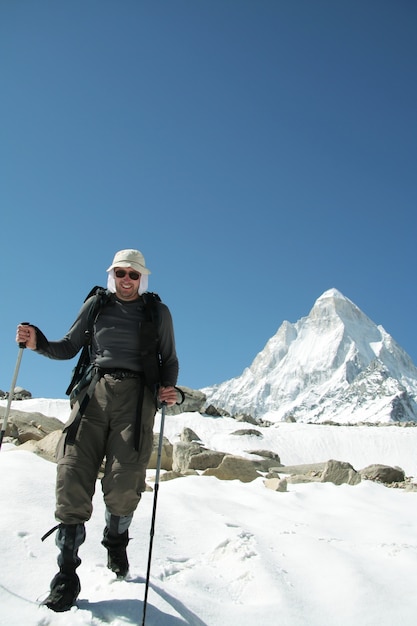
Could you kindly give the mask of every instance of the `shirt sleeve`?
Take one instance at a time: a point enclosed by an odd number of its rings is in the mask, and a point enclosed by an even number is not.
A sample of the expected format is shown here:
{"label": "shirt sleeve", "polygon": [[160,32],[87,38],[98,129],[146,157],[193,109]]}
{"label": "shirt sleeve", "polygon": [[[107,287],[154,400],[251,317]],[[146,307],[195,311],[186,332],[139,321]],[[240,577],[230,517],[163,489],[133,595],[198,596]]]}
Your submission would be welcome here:
{"label": "shirt sleeve", "polygon": [[163,303],[159,303],[159,349],[161,360],[161,384],[164,386],[175,386],[177,382],[179,369],[179,364],[176,351],[174,332],[172,318],[171,314],[167,306]]}
{"label": "shirt sleeve", "polygon": [[62,339],[55,341],[49,341],[39,328],[35,327],[37,336],[37,345],[36,352],[51,359],[61,360],[65,360],[73,358],[85,344],[87,338],[88,322],[88,314],[94,298],[89,298],[83,305],[80,310],[76,319],[67,333]]}

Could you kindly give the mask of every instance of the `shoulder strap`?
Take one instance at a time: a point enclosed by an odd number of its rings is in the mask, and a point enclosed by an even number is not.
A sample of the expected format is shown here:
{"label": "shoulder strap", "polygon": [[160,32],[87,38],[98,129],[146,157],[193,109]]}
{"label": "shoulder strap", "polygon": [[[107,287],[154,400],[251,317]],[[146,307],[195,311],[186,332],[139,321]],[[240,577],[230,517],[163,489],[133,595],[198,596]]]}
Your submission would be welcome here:
{"label": "shoulder strap", "polygon": [[87,329],[85,332],[85,342],[76,366],[75,366],[70,383],[66,391],[66,395],[70,395],[74,387],[82,375],[86,366],[88,366],[90,361],[90,346],[93,326],[103,306],[109,301],[111,296],[107,290],[99,286],[95,286],[90,291],[84,301],[85,302],[94,295],[96,296],[92,302],[88,312],[87,323]]}
{"label": "shoulder strap", "polygon": [[144,370],[145,378],[148,386],[152,389],[160,383],[160,371],[159,334],[159,309],[158,304],[161,300],[158,294],[150,292],[146,292],[141,295],[145,306],[145,319],[140,326],[140,355]]}
{"label": "shoulder strap", "polygon": [[143,300],[145,305],[145,309],[147,320],[153,322],[158,329],[159,313],[158,308],[156,303],[162,301],[158,294],[151,292],[144,292],[142,295]]}
{"label": "shoulder strap", "polygon": [[108,303],[111,299],[111,295],[105,288],[98,286],[94,286],[87,296],[84,301],[85,302],[90,298],[95,295],[95,298],[92,303],[88,312],[86,336],[85,345],[89,345],[91,341],[92,330],[95,322],[104,305]]}

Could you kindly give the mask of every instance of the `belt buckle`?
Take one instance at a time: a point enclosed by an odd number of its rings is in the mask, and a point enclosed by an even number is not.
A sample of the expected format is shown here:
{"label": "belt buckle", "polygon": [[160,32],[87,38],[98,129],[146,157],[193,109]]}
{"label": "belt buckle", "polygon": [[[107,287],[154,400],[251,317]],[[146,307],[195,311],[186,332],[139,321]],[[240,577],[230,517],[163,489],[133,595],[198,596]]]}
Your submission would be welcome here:
{"label": "belt buckle", "polygon": [[129,370],[116,370],[114,373],[114,378],[118,380],[122,380],[134,378],[138,377],[137,373],[133,371]]}

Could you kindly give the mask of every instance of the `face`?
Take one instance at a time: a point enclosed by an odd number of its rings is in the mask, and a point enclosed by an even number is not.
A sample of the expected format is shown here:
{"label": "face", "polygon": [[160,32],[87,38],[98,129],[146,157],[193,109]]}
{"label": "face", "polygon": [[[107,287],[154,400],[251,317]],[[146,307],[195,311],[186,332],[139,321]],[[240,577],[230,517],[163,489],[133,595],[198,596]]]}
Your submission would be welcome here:
{"label": "face", "polygon": [[141,275],[137,271],[130,267],[126,268],[121,268],[115,267],[114,270],[116,293],[116,295],[120,300],[127,301],[135,300],[139,298],[138,290],[139,288]]}

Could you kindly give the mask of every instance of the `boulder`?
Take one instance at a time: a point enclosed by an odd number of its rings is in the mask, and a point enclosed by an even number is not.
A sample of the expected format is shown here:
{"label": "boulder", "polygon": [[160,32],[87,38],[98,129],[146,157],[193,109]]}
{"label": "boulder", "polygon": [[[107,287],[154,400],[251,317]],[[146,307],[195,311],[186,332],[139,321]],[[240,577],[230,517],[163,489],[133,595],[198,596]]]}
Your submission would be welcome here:
{"label": "boulder", "polygon": [[206,415],[214,417],[231,417],[229,413],[225,410],[224,409],[220,409],[210,404],[206,407],[203,410]]}
{"label": "boulder", "polygon": [[181,441],[186,443],[197,442],[201,443],[201,439],[200,438],[191,428],[185,427],[181,433],[180,438]]}
{"label": "boulder", "polygon": [[168,471],[160,475],[160,480],[161,482],[165,482],[178,478],[182,477],[185,475],[178,472],[170,471]]}
{"label": "boulder", "polygon": [[259,425],[259,421],[254,418],[250,415],[246,414],[238,414],[233,416],[236,421],[241,422],[249,423],[256,426]]}
{"label": "boulder", "polygon": [[311,474],[293,474],[289,477],[288,478],[288,482],[292,484],[300,484],[317,482],[321,482],[321,476],[318,476],[313,473],[309,473]]}
{"label": "boulder", "polygon": [[203,476],[214,476],[221,480],[239,480],[244,483],[253,481],[260,476],[260,475],[255,468],[252,461],[244,458],[231,455],[225,455],[217,468],[209,468],[203,472]]}
{"label": "boulder", "polygon": [[385,484],[391,484],[397,482],[401,482],[405,481],[405,473],[401,468],[397,467],[393,467],[385,465],[379,464],[373,464],[363,469],[359,472],[363,480],[369,480],[381,482]]}
{"label": "boulder", "polygon": [[249,428],[245,429],[240,429],[235,431],[231,433],[231,435],[238,436],[252,436],[261,437],[263,436],[261,432],[255,429],[252,429]]}
{"label": "boulder", "polygon": [[[172,470],[173,460],[173,446],[165,436],[163,436],[163,440],[161,454],[161,464],[160,468],[164,470]],[[159,446],[159,439],[160,437],[158,433],[155,433],[153,439],[153,448],[148,466],[149,469],[156,469],[157,465],[158,452]]]}
{"label": "boulder", "polygon": [[353,485],[358,484],[361,479],[360,474],[348,463],[331,460],[325,463],[319,463],[303,464],[291,466],[283,466],[270,468],[271,472],[276,471],[280,473],[289,475],[288,482],[295,484],[313,482],[332,482],[337,485],[347,483]]}
{"label": "boulder", "polygon": [[56,449],[59,441],[62,434],[62,430],[57,430],[52,432],[39,441],[30,440],[15,449],[18,450],[22,450],[22,449],[30,451],[51,462],[56,462]]}
{"label": "boulder", "polygon": [[201,453],[204,449],[202,445],[196,442],[185,442],[182,441],[174,443],[173,448],[172,470],[178,472],[182,473],[190,468],[190,461],[192,457]]}
{"label": "boulder", "polygon": [[264,482],[264,483],[266,487],[275,491],[282,492],[286,492],[287,490],[287,479],[285,478],[274,477],[272,478],[266,478]]}
{"label": "boulder", "polygon": [[302,464],[289,466],[284,465],[277,467],[271,467],[270,470],[272,472],[276,471],[277,472],[293,476],[298,475],[303,475],[315,477],[321,477],[326,465],[323,461],[319,463]]}
{"label": "boulder", "polygon": [[261,457],[261,460],[252,460],[257,470],[265,472],[268,472],[272,465],[276,466],[281,464],[280,458],[278,454],[272,451],[266,450],[248,450],[247,453],[253,455]]}
{"label": "boulder", "polygon": [[350,485],[355,485],[361,482],[361,475],[348,463],[335,460],[329,460],[326,464],[321,477],[321,482],[331,482],[336,485],[340,485],[346,483]]}
{"label": "boulder", "polygon": [[21,387],[18,386],[14,388],[13,399],[14,400],[21,400],[33,398],[31,392]]}
{"label": "boulder", "polygon": [[184,473],[182,473],[171,471],[166,472],[160,476],[160,480],[163,482],[169,481],[178,478],[195,475],[198,475],[198,472],[190,470]]}
{"label": "boulder", "polygon": [[208,450],[204,450],[199,453],[195,455],[192,455],[189,462],[188,469],[201,470],[205,470],[211,468],[215,468],[219,466],[223,459],[225,455],[225,453],[217,451]]}
{"label": "boulder", "polygon": [[[24,443],[30,440],[38,441],[52,432],[58,430],[62,430],[64,426],[62,422],[56,418],[46,416],[40,413],[35,412],[31,413],[12,409],[9,413],[5,436],[13,438],[20,444]],[[0,407],[0,413],[1,419],[5,416],[6,407]]]}

